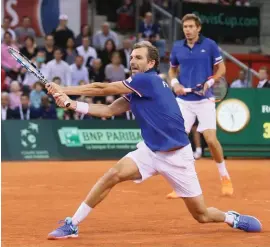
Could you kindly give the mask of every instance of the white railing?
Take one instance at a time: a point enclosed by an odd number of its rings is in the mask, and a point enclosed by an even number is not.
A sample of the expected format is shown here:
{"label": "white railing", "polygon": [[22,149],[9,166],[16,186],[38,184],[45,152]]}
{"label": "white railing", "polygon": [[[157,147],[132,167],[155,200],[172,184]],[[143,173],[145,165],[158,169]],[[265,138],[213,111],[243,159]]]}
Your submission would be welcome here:
{"label": "white railing", "polygon": [[165,10],[153,3],[151,5],[152,7],[153,21],[155,21],[159,24],[161,29],[160,32],[161,38],[166,40],[167,41],[166,44],[170,49],[173,42],[173,32],[172,34],[173,29],[173,27],[172,29],[174,23],[173,18],[173,16]]}

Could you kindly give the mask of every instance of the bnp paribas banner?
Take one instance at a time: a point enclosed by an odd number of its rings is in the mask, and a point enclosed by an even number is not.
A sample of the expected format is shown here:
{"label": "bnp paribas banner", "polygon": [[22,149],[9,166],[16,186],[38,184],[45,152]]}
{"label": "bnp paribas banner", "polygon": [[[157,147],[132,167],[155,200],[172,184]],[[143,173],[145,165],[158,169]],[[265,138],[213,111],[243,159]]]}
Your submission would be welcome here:
{"label": "bnp paribas banner", "polygon": [[71,121],[43,120],[33,121],[11,120],[2,121],[2,160],[51,160],[55,159],[70,160],[105,159],[119,159],[127,153],[136,149],[136,144],[142,140],[141,133],[135,121],[123,121],[119,120],[109,121],[92,120],[78,121]]}
{"label": "bnp paribas banner", "polygon": [[76,127],[64,127],[60,129],[59,128],[58,133],[61,144],[67,147],[84,147],[89,150],[101,150],[122,149],[135,149],[138,142],[142,140],[140,130],[138,129],[80,129]]}
{"label": "bnp paribas banner", "polygon": [[225,6],[217,4],[207,4],[193,3],[183,2],[183,14],[193,13],[199,16],[203,22],[203,26],[202,33],[206,36],[212,38],[217,41],[234,41],[237,39],[243,40],[247,38],[253,37],[258,38],[260,37],[260,7],[254,7],[234,6],[236,5],[229,6]]}

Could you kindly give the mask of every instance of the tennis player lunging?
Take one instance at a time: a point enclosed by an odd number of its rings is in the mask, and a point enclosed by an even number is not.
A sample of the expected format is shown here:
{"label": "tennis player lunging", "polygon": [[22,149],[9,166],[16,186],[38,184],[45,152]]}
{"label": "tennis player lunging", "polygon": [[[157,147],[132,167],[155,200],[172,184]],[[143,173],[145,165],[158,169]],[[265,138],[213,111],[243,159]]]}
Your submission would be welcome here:
{"label": "tennis player lunging", "polygon": [[[135,44],[130,57],[131,70],[133,75],[130,79],[111,83],[94,83],[86,85],[62,88],[52,83],[47,85],[47,89],[54,97],[58,106],[65,107],[63,102],[70,101],[69,109],[85,114],[101,117],[109,117],[126,112],[130,107],[141,129],[141,133],[144,141],[138,144],[136,150],[129,153],[114,165],[92,188],[73,216],[65,219],[64,224],[49,234],[47,239],[57,239],[78,237],[78,226],[87,216],[108,194],[113,187],[121,182],[129,180],[139,183],[157,174],[162,175],[183,199],[191,215],[200,223],[224,222],[235,228],[250,232],[261,231],[261,225],[258,219],[231,211],[225,213],[213,207],[207,208],[204,202],[201,189],[195,169],[193,155],[187,134],[184,127],[184,121],[174,96],[170,88],[158,75],[156,71],[159,64],[159,55],[157,49],[148,42],[145,41]],[[67,95],[76,95],[100,96],[125,94],[126,96],[118,99],[110,105],[94,104],[72,101]]]}
{"label": "tennis player lunging", "polygon": [[[169,71],[169,75],[173,89],[177,96],[177,101],[185,121],[185,130],[189,133],[197,117],[199,123],[197,131],[202,133],[207,143],[211,153],[217,165],[222,185],[222,195],[233,195],[233,188],[231,180],[225,164],[222,148],[216,136],[216,116],[215,103],[202,96],[192,93],[185,94],[184,88],[192,88],[199,84],[205,82],[204,87],[205,90],[213,85],[217,79],[225,75],[226,69],[221,55],[217,45],[214,41],[201,35],[200,36],[201,26],[201,20],[194,14],[188,14],[183,17],[182,22],[185,39],[181,40],[175,42],[172,50],[170,59],[171,65]],[[174,192],[167,195],[168,199],[180,197]]]}

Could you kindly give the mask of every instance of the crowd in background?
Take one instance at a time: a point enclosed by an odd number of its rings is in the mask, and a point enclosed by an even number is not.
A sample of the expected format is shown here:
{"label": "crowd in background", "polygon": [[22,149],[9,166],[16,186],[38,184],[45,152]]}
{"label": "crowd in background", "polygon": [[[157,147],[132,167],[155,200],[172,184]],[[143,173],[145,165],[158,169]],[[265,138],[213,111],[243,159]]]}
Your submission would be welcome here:
{"label": "crowd in background", "polygon": [[[73,32],[68,26],[68,16],[63,14],[59,16],[59,25],[49,34],[44,37],[44,41],[39,47],[36,43],[36,34],[31,24],[31,20],[28,16],[24,16],[20,25],[13,30],[10,26],[11,20],[9,17],[4,17],[1,32],[1,61],[2,119],[36,119],[40,118],[45,119],[92,119],[91,117],[79,115],[70,111],[61,109],[56,106],[53,99],[47,94],[43,84],[37,80],[35,76],[29,73],[23,68],[12,58],[8,52],[8,46],[11,46],[18,50],[34,63],[37,67],[48,80],[64,86],[77,85],[83,85],[94,82],[108,82],[124,80],[130,76],[130,71],[129,58],[134,40],[129,39],[125,39],[121,42],[116,32],[111,29],[109,23],[103,23],[100,30],[93,35],[89,25],[82,25],[80,34],[75,36]],[[139,40],[148,40],[158,48],[162,59],[164,58],[166,42],[160,36],[160,29],[159,25],[153,22],[152,14],[148,5],[149,1],[144,1],[140,9],[142,18],[139,28]],[[79,97],[80,101],[108,104],[112,103],[119,96],[97,97]],[[116,11],[119,15],[122,13],[134,14],[134,6],[132,0],[125,0],[123,5]],[[269,73],[266,67],[259,70],[260,80],[258,87],[269,87]],[[249,87],[246,75],[244,71],[240,71],[238,79],[232,83],[231,87]],[[135,117],[129,112],[116,118],[132,119]],[[171,1],[161,1],[156,0],[156,3],[162,5]],[[243,3],[248,1],[239,1]],[[75,96],[71,99],[77,99]]]}
{"label": "crowd in background", "polygon": [[[87,119],[91,117],[85,116],[79,116],[69,111],[59,109],[55,106],[54,102],[46,93],[43,84],[39,82],[35,76],[28,72],[23,68],[12,58],[8,52],[8,46],[11,46],[18,50],[35,64],[48,80],[64,86],[75,85],[84,85],[95,81],[102,82],[120,81],[125,79],[130,76],[129,63],[129,57],[132,46],[132,41],[128,39],[124,40],[122,46],[116,33],[110,29],[109,23],[103,23],[100,31],[93,36],[88,25],[82,26],[81,33],[75,38],[73,31],[68,28],[68,16],[64,15],[60,15],[59,20],[59,25],[52,33],[47,35],[44,39],[44,45],[37,47],[35,31],[31,26],[31,19],[27,16],[24,17],[20,26],[13,30],[10,27],[10,18],[5,16],[1,32],[2,43],[1,48],[1,56],[2,60],[1,67],[2,109],[2,119],[34,119],[38,118],[49,119]],[[109,97],[79,97],[82,101],[98,103],[110,103],[116,98],[111,96]],[[128,113],[121,118],[132,119],[133,115]],[[5,110],[3,115],[3,106]]]}

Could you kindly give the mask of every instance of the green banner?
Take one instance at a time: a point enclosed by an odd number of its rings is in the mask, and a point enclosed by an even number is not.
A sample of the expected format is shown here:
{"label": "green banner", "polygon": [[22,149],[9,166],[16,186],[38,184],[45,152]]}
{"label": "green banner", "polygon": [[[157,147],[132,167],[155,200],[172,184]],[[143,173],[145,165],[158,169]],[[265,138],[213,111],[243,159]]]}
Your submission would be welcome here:
{"label": "green banner", "polygon": [[203,25],[202,30],[202,34],[217,41],[221,40],[226,41],[235,41],[235,39],[241,39],[243,40],[247,38],[253,37],[260,38],[260,8],[256,7],[235,6],[233,5],[228,6],[224,6],[217,4],[192,3],[184,2],[183,5],[183,15],[193,13],[199,16],[202,21]]}
{"label": "green banner", "polygon": [[118,159],[136,148],[137,143],[142,140],[141,133],[135,121],[116,120],[112,121],[89,120],[85,121],[69,121],[47,120],[30,121],[8,120],[2,122],[2,143],[7,143],[2,146],[2,160],[45,160],[49,159],[76,160],[99,159]]}
{"label": "green banner", "polygon": [[[2,160],[54,160],[58,159],[63,160],[114,159],[119,159],[131,151],[136,149],[136,144],[142,140],[141,132],[137,125],[136,121],[118,120],[110,120],[106,121],[96,120],[69,121],[51,120],[23,121],[24,120],[7,120],[2,122],[1,134],[2,148]],[[226,99],[217,105],[217,124],[218,122],[217,134],[223,148],[225,156],[247,156],[270,157],[270,89],[230,89],[228,96]],[[223,105],[223,110],[219,110],[221,105]],[[211,155],[206,151],[206,156]]]}

